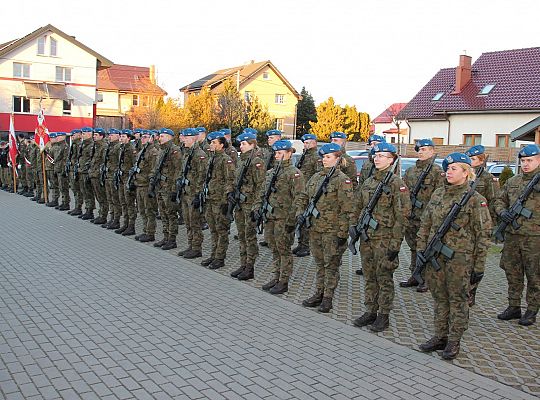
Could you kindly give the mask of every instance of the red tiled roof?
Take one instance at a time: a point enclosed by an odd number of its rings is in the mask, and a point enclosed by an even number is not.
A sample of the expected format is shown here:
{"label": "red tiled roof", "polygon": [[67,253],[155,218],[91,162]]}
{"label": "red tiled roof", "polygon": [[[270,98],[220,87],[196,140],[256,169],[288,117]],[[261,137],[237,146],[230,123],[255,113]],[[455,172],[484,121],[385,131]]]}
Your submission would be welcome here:
{"label": "red tiled roof", "polygon": [[408,104],[406,103],[394,103],[384,111],[371,122],[376,123],[393,123],[392,118],[393,116],[397,116],[402,109]]}
{"label": "red tiled roof", "polygon": [[115,64],[107,69],[98,71],[98,90],[116,90],[125,92],[146,93],[153,93],[165,95],[165,91],[155,84],[151,83],[150,78],[150,68],[146,67],[132,66]]}
{"label": "red tiled roof", "polygon": [[[483,53],[472,66],[472,77],[460,93],[454,94],[455,78],[455,68],[448,68],[442,69],[420,90],[402,111],[402,115],[409,119],[431,119],[436,118],[446,112],[484,111],[501,110],[540,110],[540,47]],[[483,87],[489,84],[496,85],[488,95],[478,95]],[[445,93],[439,101],[432,100],[435,95],[440,92]]]}

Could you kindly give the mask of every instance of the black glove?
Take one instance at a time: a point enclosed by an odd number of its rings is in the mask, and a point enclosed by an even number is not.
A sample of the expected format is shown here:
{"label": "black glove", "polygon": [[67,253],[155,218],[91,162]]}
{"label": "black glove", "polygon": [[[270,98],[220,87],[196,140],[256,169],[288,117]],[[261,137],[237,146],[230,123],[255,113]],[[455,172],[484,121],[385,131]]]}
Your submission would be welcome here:
{"label": "black glove", "polygon": [[231,203],[235,203],[236,202],[235,199],[234,192],[231,192],[227,193],[227,201]]}
{"label": "black glove", "polygon": [[393,261],[398,257],[399,253],[399,251],[388,250],[386,254],[387,256],[388,261]]}
{"label": "black glove", "polygon": [[172,202],[176,202],[176,198],[177,198],[176,192],[170,192],[170,201]]}
{"label": "black glove", "polygon": [[259,211],[260,210],[254,210],[250,213],[251,219],[254,223],[255,222],[259,219],[261,215]]}
{"label": "black glove", "polygon": [[200,200],[199,195],[196,195],[193,199],[191,205],[192,203],[193,208],[197,209],[198,208],[199,208],[201,204]]}
{"label": "black glove", "polygon": [[303,226],[305,222],[305,217],[302,215],[298,215],[296,218],[296,225],[299,226]]}
{"label": "black glove", "polygon": [[511,213],[508,210],[504,209],[499,215],[499,217],[500,219],[508,224],[511,224],[513,220]]}
{"label": "black glove", "polygon": [[475,284],[479,283],[482,279],[484,275],[484,273],[482,272],[477,272],[473,271],[471,274],[470,279],[470,283],[474,285]]}
{"label": "black glove", "polygon": [[347,238],[342,238],[338,237],[337,240],[337,246],[340,247],[344,246],[347,242]]}
{"label": "black glove", "polygon": [[228,204],[222,204],[220,208],[221,212],[223,215],[227,215],[228,208]]}
{"label": "black glove", "polygon": [[294,232],[295,228],[295,226],[293,225],[286,225],[285,229],[288,234],[289,232],[289,234],[293,232]]}

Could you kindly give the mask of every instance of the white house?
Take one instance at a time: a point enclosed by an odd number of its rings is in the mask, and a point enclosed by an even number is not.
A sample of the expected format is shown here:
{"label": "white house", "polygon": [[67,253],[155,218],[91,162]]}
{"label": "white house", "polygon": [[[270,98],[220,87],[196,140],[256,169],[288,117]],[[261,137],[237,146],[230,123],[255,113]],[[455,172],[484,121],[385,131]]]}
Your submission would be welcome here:
{"label": "white house", "polygon": [[407,103],[394,103],[385,110],[372,121],[374,128],[373,133],[385,137],[388,143],[407,143],[408,139],[408,126],[404,120],[400,118],[400,113]]}

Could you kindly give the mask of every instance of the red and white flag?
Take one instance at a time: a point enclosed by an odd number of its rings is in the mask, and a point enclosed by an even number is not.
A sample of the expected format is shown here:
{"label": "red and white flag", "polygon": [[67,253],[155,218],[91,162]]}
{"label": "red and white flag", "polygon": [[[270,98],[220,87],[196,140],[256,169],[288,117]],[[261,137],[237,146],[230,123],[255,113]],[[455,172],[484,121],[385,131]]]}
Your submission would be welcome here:
{"label": "red and white flag", "polygon": [[43,109],[40,109],[37,118],[38,122],[38,126],[35,130],[35,143],[39,145],[40,151],[44,150],[45,146],[48,142],[50,140],[48,134],[48,130],[45,124],[44,125],[45,119]]}
{"label": "red and white flag", "polygon": [[17,141],[16,139],[14,125],[14,120],[13,122],[14,117],[12,113],[10,116],[9,141],[9,156],[11,163],[12,167],[17,165],[16,158],[19,152],[18,151]]}

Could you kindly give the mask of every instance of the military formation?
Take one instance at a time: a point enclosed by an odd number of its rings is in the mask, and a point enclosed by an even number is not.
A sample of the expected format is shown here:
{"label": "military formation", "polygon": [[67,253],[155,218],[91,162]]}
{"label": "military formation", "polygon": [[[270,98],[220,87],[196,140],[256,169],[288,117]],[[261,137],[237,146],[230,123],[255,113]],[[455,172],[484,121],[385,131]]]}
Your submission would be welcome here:
{"label": "military formation", "polygon": [[[508,279],[508,307],[497,316],[501,320],[517,319],[520,326],[535,324],[540,301],[540,147],[528,144],[519,151],[521,170],[500,189],[495,178],[485,170],[487,159],[483,145],[474,146],[465,153],[452,153],[445,157],[441,167],[436,164],[436,149],[431,138],[416,141],[417,162],[401,178],[399,172],[400,159],[396,147],[377,134],[369,137],[369,158],[357,172],[355,161],[346,153],[347,137],[342,131],[330,134],[331,142],[319,147],[313,134],[302,135],[304,149],[297,163],[293,163],[294,146],[279,130],[269,130],[263,137],[269,146],[259,146],[258,131],[248,127],[232,141],[229,128],[207,133],[205,128],[186,128],[178,134],[167,128],[159,130],[86,128],[66,133],[51,133],[49,141],[42,152],[32,137],[18,137],[18,166],[10,166],[7,143],[0,141],[0,181],[3,190],[15,191],[36,201],[120,234],[165,250],[181,247],[178,256],[188,259],[202,258],[201,265],[213,270],[226,266],[231,224],[236,223],[240,264],[232,267],[231,277],[242,281],[255,278],[260,245],[268,246],[272,254],[272,273],[261,288],[275,295],[286,293],[294,273],[294,257],[312,256],[317,270],[313,294],[301,303],[326,314],[332,310],[334,293],[339,283],[342,257],[347,248],[355,255],[359,252],[362,268],[355,272],[365,278],[365,313],[354,320],[354,325],[380,332],[389,328],[394,299],[394,272],[399,266],[399,252],[404,239],[411,250],[410,277],[398,286],[431,293],[434,301],[434,336],[419,348],[426,352],[441,350],[443,359],[454,359],[460,351],[460,341],[468,325],[470,307],[474,306],[476,291],[484,275],[486,255],[492,241],[504,242],[500,266]],[[208,227],[212,250],[203,256],[204,231]],[[177,244],[178,226],[184,224],[188,242]],[[162,240],[156,241],[157,218],[162,220]],[[526,287],[526,310],[522,312],[522,291]],[[136,233],[136,221],[140,216],[142,231]],[[264,242],[257,243],[257,234],[264,234]],[[13,171],[17,174],[17,187],[13,186]]]}

